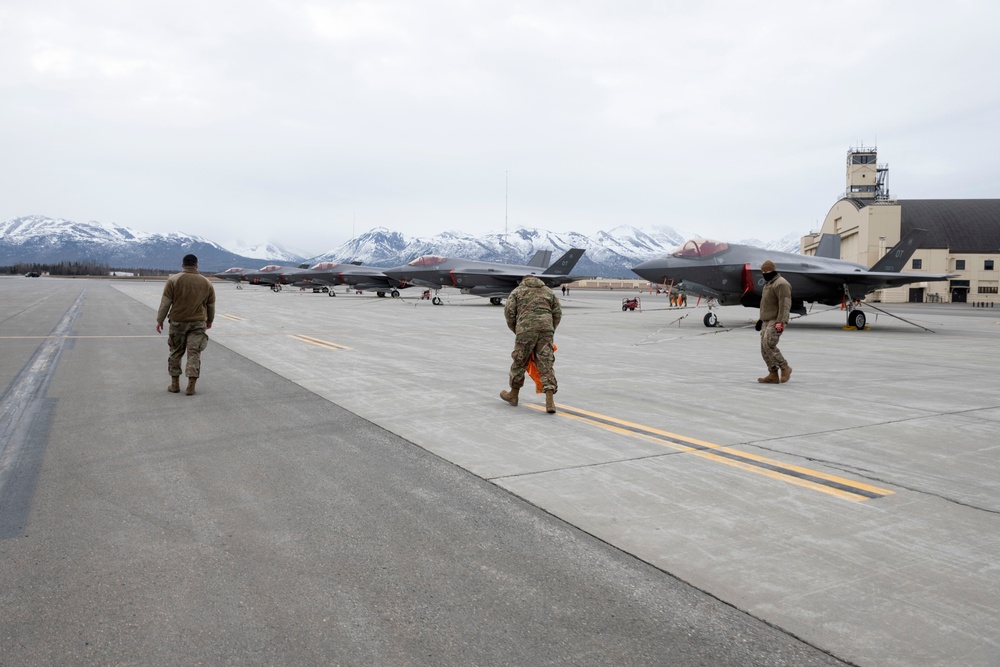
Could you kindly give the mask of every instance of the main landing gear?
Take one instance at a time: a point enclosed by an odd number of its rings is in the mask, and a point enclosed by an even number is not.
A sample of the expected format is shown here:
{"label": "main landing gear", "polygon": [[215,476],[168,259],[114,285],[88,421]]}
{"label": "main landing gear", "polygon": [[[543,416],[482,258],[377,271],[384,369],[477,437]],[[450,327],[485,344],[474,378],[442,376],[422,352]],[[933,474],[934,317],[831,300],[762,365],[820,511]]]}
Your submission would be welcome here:
{"label": "main landing gear", "polygon": [[867,319],[865,314],[860,308],[860,304],[853,299],[849,291],[848,285],[844,283],[844,300],[847,310],[847,323],[848,327],[852,327],[859,331],[864,331]]}

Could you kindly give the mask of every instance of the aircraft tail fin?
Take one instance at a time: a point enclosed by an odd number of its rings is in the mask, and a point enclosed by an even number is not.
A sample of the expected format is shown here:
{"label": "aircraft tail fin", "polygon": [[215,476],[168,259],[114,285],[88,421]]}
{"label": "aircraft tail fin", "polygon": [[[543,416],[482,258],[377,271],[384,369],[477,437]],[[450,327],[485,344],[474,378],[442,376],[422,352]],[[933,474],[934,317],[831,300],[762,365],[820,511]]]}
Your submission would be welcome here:
{"label": "aircraft tail fin", "polygon": [[550,250],[538,250],[526,264],[528,266],[540,268],[545,268],[548,266],[551,259],[552,251]]}
{"label": "aircraft tail fin", "polygon": [[899,273],[918,248],[919,244],[927,230],[923,229],[913,229],[905,236],[868,270],[875,272],[890,272]]}
{"label": "aircraft tail fin", "polygon": [[841,238],[839,234],[822,234],[815,253],[815,257],[820,257],[836,259],[841,259]]}
{"label": "aircraft tail fin", "polygon": [[543,273],[543,275],[568,275],[575,266],[584,253],[585,249],[572,248],[561,257],[551,264]]}

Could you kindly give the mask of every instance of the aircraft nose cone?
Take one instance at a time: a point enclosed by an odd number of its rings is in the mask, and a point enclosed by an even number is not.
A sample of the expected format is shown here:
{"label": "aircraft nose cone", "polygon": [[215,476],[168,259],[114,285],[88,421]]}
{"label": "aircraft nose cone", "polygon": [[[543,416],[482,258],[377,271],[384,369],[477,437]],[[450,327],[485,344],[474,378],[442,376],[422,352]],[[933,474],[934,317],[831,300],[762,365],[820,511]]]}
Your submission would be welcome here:
{"label": "aircraft nose cone", "polygon": [[667,263],[663,260],[654,259],[639,264],[631,270],[641,277],[652,282],[658,282],[666,275]]}

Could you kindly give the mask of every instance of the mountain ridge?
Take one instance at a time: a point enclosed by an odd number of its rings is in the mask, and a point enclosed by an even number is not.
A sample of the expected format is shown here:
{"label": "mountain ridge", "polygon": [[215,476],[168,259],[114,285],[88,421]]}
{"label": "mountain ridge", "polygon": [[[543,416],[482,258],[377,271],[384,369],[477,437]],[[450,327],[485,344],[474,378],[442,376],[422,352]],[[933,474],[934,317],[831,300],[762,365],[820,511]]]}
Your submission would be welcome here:
{"label": "mountain ridge", "polygon": [[[474,260],[522,264],[538,250],[553,250],[553,260],[571,248],[585,248],[586,252],[574,271],[574,275],[590,275],[613,278],[636,278],[630,268],[643,261],[665,255],[690,238],[665,225],[641,229],[624,224],[590,235],[574,232],[555,232],[534,228],[519,227],[506,233],[495,232],[477,236],[451,230],[432,236],[411,237],[384,227],[376,227],[327,252],[311,257],[302,257],[275,244],[245,245],[230,249],[202,237],[179,232],[164,234],[146,232],[119,225],[94,221],[84,223],[35,215],[0,222],[0,265],[23,263],[56,263],[62,261],[92,261],[120,268],[175,269],[185,253],[197,254],[202,271],[221,271],[233,266],[253,267],[267,263],[294,265],[324,261],[348,262],[355,261],[378,267],[398,266],[424,254],[437,254]],[[775,250],[798,252],[799,236],[791,234],[768,244],[755,239],[737,242]]]}

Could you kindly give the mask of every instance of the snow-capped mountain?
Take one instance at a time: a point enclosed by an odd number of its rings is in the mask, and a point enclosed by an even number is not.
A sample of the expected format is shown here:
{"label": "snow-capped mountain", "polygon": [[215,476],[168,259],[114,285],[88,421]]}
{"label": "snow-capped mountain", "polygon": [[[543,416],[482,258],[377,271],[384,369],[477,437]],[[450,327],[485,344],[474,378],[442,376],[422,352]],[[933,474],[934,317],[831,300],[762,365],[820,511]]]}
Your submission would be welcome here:
{"label": "snow-capped mountain", "polygon": [[[28,216],[0,223],[0,265],[23,263],[56,263],[62,261],[92,261],[119,268],[176,269],[183,254],[191,252],[198,255],[202,271],[221,271],[233,266],[253,267],[272,262],[288,264],[359,261],[366,265],[385,267],[401,265],[421,255],[434,254],[477,260],[524,264],[537,250],[551,250],[553,261],[571,248],[584,248],[586,252],[573,271],[574,275],[635,278],[630,268],[641,262],[667,254],[689,238],[667,226],[640,229],[624,225],[588,236],[574,232],[561,233],[529,228],[518,228],[508,233],[494,233],[478,236],[452,231],[428,237],[409,237],[386,228],[375,228],[333,250],[307,260],[274,244],[226,248],[204,238],[181,233],[153,234],[118,225],[96,222],[81,223],[41,216]],[[797,252],[798,237],[791,234],[775,242],[765,243],[752,239],[743,243],[776,250]]]}
{"label": "snow-capped mountain", "polygon": [[250,266],[261,265],[274,258],[251,258],[228,250],[217,244],[202,237],[182,233],[154,234],[118,225],[94,221],[83,223],[40,216],[25,216],[0,223],[0,266],[21,263],[58,263],[64,261],[91,261],[118,268],[177,269],[184,254],[193,253],[199,257],[200,268],[205,271],[220,271],[232,266]]}
{"label": "snow-capped mountain", "polygon": [[[408,237],[385,228],[375,228],[335,249],[310,259],[309,263],[324,261],[346,262],[359,261],[363,264],[382,267],[398,266],[424,254],[436,254],[475,260],[523,264],[538,250],[553,250],[553,260],[572,248],[584,248],[586,252],[572,272],[576,275],[635,278],[630,268],[641,262],[665,255],[680,245],[688,238],[670,227],[663,226],[644,230],[629,226],[620,226],[589,236],[574,232],[559,233],[536,229],[518,228],[507,234],[495,233],[475,237],[457,232],[446,232],[433,237]],[[797,252],[799,247],[798,236],[790,235],[769,245],[757,240],[741,242],[770,249]]]}
{"label": "snow-capped mountain", "polygon": [[240,241],[226,244],[226,249],[235,254],[243,257],[254,258],[266,261],[274,261],[289,264],[299,264],[305,261],[305,256],[282,246],[270,242],[252,245]]}

